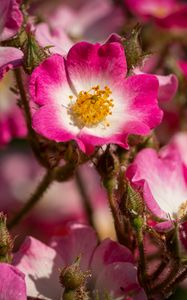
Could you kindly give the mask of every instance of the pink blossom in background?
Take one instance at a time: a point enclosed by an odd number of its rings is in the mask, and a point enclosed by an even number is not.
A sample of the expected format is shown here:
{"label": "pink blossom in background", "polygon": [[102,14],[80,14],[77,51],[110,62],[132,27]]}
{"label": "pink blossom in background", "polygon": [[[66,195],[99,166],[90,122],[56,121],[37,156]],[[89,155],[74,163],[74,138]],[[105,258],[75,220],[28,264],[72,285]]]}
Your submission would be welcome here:
{"label": "pink blossom in background", "polygon": [[187,27],[187,5],[182,2],[183,1],[173,0],[124,0],[126,4],[132,12],[134,14],[138,16],[143,21],[149,21],[151,20],[155,22],[158,26],[169,29],[171,28],[174,29],[186,29]]}
{"label": "pink blossom in background", "polygon": [[42,47],[51,46],[49,49],[50,49],[50,53],[57,53],[62,55],[66,55],[71,47],[73,46],[73,42],[68,36],[63,29],[61,30],[60,31],[58,27],[53,29],[48,26],[48,24],[44,23],[40,23],[36,25],[35,34],[35,36],[37,40]]}
{"label": "pink blossom in background", "polygon": [[15,86],[15,82],[14,75],[12,69],[20,65],[21,65],[23,54],[20,50],[12,47],[0,47],[0,130],[0,146],[4,145],[11,141],[12,138],[19,137],[25,137],[27,132],[24,118],[22,110],[17,106],[18,96],[11,91],[11,87],[14,88]]}
{"label": "pink blossom in background", "polygon": [[180,69],[186,78],[187,80],[187,61],[184,61],[182,60],[178,62],[178,65]]}
{"label": "pink blossom in background", "polygon": [[22,13],[21,12],[19,8],[21,0],[1,0],[0,11],[0,41],[8,39],[15,35],[18,31],[21,26],[23,19]]}
{"label": "pink blossom in background", "polygon": [[33,5],[33,9],[38,16],[48,24],[50,31],[55,35],[57,31],[59,36],[66,34],[74,41],[83,40],[92,41],[104,41],[107,37],[107,36],[113,32],[119,32],[124,24],[125,20],[124,12],[119,5],[115,5],[111,0],[84,0],[79,1],[64,1],[60,3],[54,1],[52,2],[41,1],[37,4]]}
{"label": "pink blossom in background", "polygon": [[59,269],[74,263],[75,259],[81,255],[81,261],[80,266],[83,271],[89,270],[92,275],[88,282],[91,289],[89,293],[99,292],[101,296],[106,292],[115,297],[125,297],[129,296],[131,300],[145,300],[147,299],[143,290],[140,286],[137,280],[137,271],[133,264],[133,259],[129,250],[125,247],[109,239],[104,240],[99,246],[94,230],[88,226],[77,224],[71,224],[67,229],[66,235],[60,238],[54,238],[50,247],[31,237],[27,238],[19,250],[14,256],[13,264],[26,275],[27,296],[43,298],[47,300],[58,300],[63,293],[63,289],[59,282]]}
{"label": "pink blossom in background", "polygon": [[145,149],[138,153],[133,163],[127,168],[127,176],[135,189],[141,191],[146,204],[151,213],[165,222],[159,224],[160,228],[172,225],[170,220],[180,220],[185,214],[187,210],[187,184],[183,170],[183,164],[180,155],[177,150],[170,147],[165,147],[158,153],[153,149]]}
{"label": "pink blossom in background", "polygon": [[[77,142],[82,151],[89,153],[92,152],[95,146],[105,144],[114,143],[126,148],[128,147],[127,138],[129,134],[147,135],[151,129],[155,127],[161,122],[162,112],[159,108],[157,102],[158,82],[155,76],[145,74],[141,75],[136,75],[125,78],[127,69],[124,50],[119,43],[108,43],[103,45],[97,44],[93,45],[86,42],[81,42],[73,46],[70,50],[66,59],[59,55],[54,55],[45,60],[42,64],[33,71],[30,82],[30,92],[32,100],[39,106],[33,117],[33,127],[40,134],[48,138],[57,142],[63,142],[74,139]],[[98,106],[101,112],[98,115]]]}
{"label": "pink blossom in background", "polygon": [[25,300],[27,299],[26,292],[26,286],[25,281],[24,279],[25,275],[15,267],[5,263],[0,263],[0,299],[3,300]]}
{"label": "pink blossom in background", "polygon": [[[86,214],[83,207],[81,196],[75,181],[73,179],[63,183],[54,182],[27,218],[23,219],[23,224],[14,229],[14,234],[20,236],[16,240],[16,246],[26,235],[30,234],[44,241],[48,241],[52,235],[62,235],[64,231],[63,227],[70,221],[79,222],[87,222]],[[2,153],[0,157],[0,188],[1,192],[0,199],[0,211],[4,211],[10,219],[15,213],[19,209],[25,204],[29,196],[39,183],[41,178],[44,174],[44,169],[39,166],[30,152],[21,152],[17,149],[15,153]],[[94,168],[89,165],[83,165],[80,170],[83,181],[86,186],[86,191],[90,199],[91,204],[93,208],[93,215],[94,223],[101,238],[105,238],[108,236],[115,238],[114,228],[111,213],[109,209],[105,190],[101,185],[99,177]]]}

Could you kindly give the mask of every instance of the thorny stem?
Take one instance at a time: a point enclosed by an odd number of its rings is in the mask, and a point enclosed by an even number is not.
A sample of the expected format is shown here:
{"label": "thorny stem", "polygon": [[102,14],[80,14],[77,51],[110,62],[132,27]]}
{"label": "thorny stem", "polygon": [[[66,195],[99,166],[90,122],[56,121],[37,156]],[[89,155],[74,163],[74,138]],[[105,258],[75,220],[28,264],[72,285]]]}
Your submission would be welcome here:
{"label": "thorny stem", "polygon": [[152,294],[164,293],[165,295],[165,288],[169,286],[170,286],[171,282],[175,279],[180,267],[178,261],[175,261],[174,264],[173,268],[170,272],[168,276],[162,281],[164,282],[162,282],[152,289]]}
{"label": "thorny stem", "polygon": [[39,184],[34,193],[33,193],[28,201],[25,205],[15,216],[8,224],[8,229],[11,229],[20,222],[23,218],[36,204],[41,198],[45,192],[52,182],[54,178],[54,169],[49,169],[44,176],[42,180]]}
{"label": "thorny stem", "polygon": [[90,199],[88,193],[86,189],[82,178],[81,173],[78,169],[75,173],[75,180],[81,196],[84,208],[87,215],[88,221],[90,225],[94,228],[95,227],[93,219],[93,211]]}
{"label": "thorny stem", "polygon": [[172,286],[173,289],[178,283],[179,283],[183,281],[187,276],[187,268],[185,268],[170,284],[166,287],[165,292],[167,292],[165,293],[170,292]]}
{"label": "thorny stem", "polygon": [[168,259],[167,261],[165,257],[165,260],[161,261],[158,267],[155,272],[151,275],[150,279],[152,280],[150,281],[153,281],[159,277],[160,275],[164,270],[168,263]]}
{"label": "thorny stem", "polygon": [[118,210],[116,206],[117,198],[116,200],[115,194],[115,190],[114,190],[111,188],[107,188],[108,198],[109,203],[111,211],[113,216],[115,229],[118,240],[123,244],[124,237],[123,234],[123,224],[120,222]]}
{"label": "thorny stem", "polygon": [[141,227],[137,232],[137,238],[139,253],[139,263],[138,270],[140,282],[142,283],[142,285],[149,295],[148,278],[146,270],[146,261],[144,248],[143,239],[143,230]]}

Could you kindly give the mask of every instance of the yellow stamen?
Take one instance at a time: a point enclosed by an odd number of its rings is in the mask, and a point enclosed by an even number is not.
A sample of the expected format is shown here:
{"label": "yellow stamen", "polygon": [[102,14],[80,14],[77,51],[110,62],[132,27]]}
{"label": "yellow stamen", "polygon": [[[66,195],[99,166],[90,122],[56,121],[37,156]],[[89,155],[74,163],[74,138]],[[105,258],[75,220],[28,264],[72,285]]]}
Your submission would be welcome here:
{"label": "yellow stamen", "polygon": [[[107,116],[112,114],[112,107],[114,106],[113,101],[110,97],[112,93],[109,87],[105,85],[104,89],[100,89],[100,87],[98,86],[93,86],[88,92],[84,91],[79,92],[75,103],[71,104],[69,104],[68,109],[72,119],[75,124],[81,128],[85,126],[87,127],[91,127],[96,125],[100,123],[101,122],[106,126],[110,126],[109,122],[106,120]],[[70,100],[72,99],[69,96]]]}

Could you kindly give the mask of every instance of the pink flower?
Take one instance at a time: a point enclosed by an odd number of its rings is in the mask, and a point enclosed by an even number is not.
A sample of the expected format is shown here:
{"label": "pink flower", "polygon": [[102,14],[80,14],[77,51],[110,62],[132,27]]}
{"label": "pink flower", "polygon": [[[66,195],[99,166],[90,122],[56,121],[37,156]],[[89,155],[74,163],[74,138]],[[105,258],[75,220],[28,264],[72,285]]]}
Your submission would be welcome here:
{"label": "pink flower", "polygon": [[182,29],[187,27],[187,5],[182,3],[182,1],[174,0],[151,0],[153,1],[145,0],[124,0],[125,2],[128,6],[131,11],[140,17],[145,21],[152,19],[156,22],[156,24],[164,28],[173,28]]}
{"label": "pink flower", "polygon": [[63,142],[75,139],[82,151],[89,153],[95,148],[93,146],[114,143],[128,149],[127,138],[129,134],[147,135],[151,129],[160,123],[162,116],[162,112],[159,108],[157,102],[158,82],[154,75],[137,75],[126,78],[127,70],[125,55],[122,46],[118,43],[107,43],[103,45],[97,44],[93,45],[86,42],[79,42],[70,49],[66,59],[59,55],[53,55],[46,60],[38,67],[34,71],[31,76],[30,85],[30,93],[33,101],[38,104],[38,108],[33,116],[33,127],[40,134],[52,140],[59,142]]}
{"label": "pink flower", "polygon": [[1,0],[0,11],[0,41],[8,39],[15,35],[21,26],[23,19],[23,17],[19,7],[21,1],[19,0]]}
{"label": "pink flower", "polygon": [[114,5],[111,0],[80,0],[82,1],[77,0],[75,1],[69,1],[65,3],[53,2],[41,1],[35,9],[35,14],[37,14],[44,19],[49,26],[50,30],[54,31],[58,30],[60,36],[61,32],[66,33],[71,38],[75,41],[82,39],[89,41],[104,41],[110,33],[119,31],[123,25],[125,19],[123,11],[119,5]]}
{"label": "pink flower", "polygon": [[0,129],[1,127],[0,134],[0,145],[3,145],[9,142],[12,138],[17,137],[25,137],[27,132],[24,119],[23,114],[21,110],[17,105],[18,96],[11,91],[11,87],[15,87],[15,82],[14,75],[11,69],[20,65],[22,61],[23,53],[18,49],[11,47],[0,47]]}
{"label": "pink flower", "polygon": [[[138,153],[134,161],[127,170],[127,175],[135,189],[137,189],[142,192],[143,197],[148,208],[152,213],[163,221],[176,220],[181,220],[187,212],[187,183],[185,179],[181,158],[178,152],[170,147],[165,147],[158,153],[153,149],[145,149]],[[161,224],[160,226],[171,225],[170,223],[166,222],[165,224]]]}
{"label": "pink flower", "polygon": [[3,300],[16,300],[14,299],[21,300],[25,300],[27,299],[26,292],[26,287],[24,279],[25,275],[21,272],[15,267],[5,263],[0,263],[0,298]]}
{"label": "pink flower", "polygon": [[63,293],[63,289],[59,282],[59,269],[72,264],[79,255],[81,255],[81,260],[80,267],[84,271],[90,270],[92,285],[89,282],[91,296],[96,290],[102,295],[107,291],[111,296],[124,298],[129,295],[130,299],[137,300],[147,300],[143,290],[140,286],[137,280],[137,271],[133,264],[133,259],[129,250],[125,247],[108,239],[104,240],[100,245],[97,245],[97,238],[95,233],[90,227],[77,224],[67,227],[67,235],[60,238],[55,238],[50,247],[31,237],[25,241],[18,252],[14,257],[14,265],[26,275],[27,296],[43,298],[50,300],[58,300]]}
{"label": "pink flower", "polygon": [[63,29],[55,28],[51,28],[45,23],[40,23],[36,25],[35,34],[35,36],[37,40],[42,47],[51,46],[50,48],[50,52],[53,53],[57,53],[62,55],[66,55],[71,47],[73,46],[73,42],[71,40],[68,36]]}

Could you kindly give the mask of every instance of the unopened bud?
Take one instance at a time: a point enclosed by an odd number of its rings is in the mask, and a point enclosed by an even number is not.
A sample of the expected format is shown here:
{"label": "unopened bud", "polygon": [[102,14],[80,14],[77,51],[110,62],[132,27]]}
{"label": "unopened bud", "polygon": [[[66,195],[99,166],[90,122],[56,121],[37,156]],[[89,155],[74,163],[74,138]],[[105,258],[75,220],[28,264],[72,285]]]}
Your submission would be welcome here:
{"label": "unopened bud", "polygon": [[27,37],[21,48],[24,54],[24,61],[23,65],[26,73],[31,74],[34,68],[36,67],[45,60],[48,56],[48,55],[44,48],[40,46],[31,30],[31,29],[28,28],[28,30],[26,32]]}
{"label": "unopened bud", "polygon": [[145,57],[145,53],[144,53],[140,44],[140,36],[142,28],[141,25],[137,24],[132,30],[129,35],[125,38],[124,44],[126,57],[127,61],[128,71],[129,71],[133,68],[142,63],[142,61]]}
{"label": "unopened bud", "polygon": [[69,290],[65,290],[63,294],[63,298],[61,299],[66,300],[77,300],[77,291],[76,290],[72,290],[68,289]]}
{"label": "unopened bud", "polygon": [[0,262],[4,262],[9,263],[11,262],[12,256],[13,243],[10,235],[7,229],[6,222],[6,216],[2,213],[0,213]]}
{"label": "unopened bud", "polygon": [[85,274],[80,268],[80,258],[78,258],[75,263],[69,266],[64,268],[61,272],[60,277],[60,283],[67,289],[75,290],[76,289],[83,285],[85,281]]}

